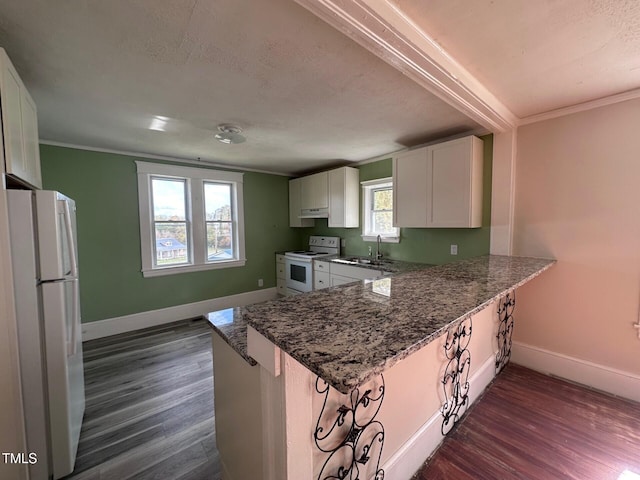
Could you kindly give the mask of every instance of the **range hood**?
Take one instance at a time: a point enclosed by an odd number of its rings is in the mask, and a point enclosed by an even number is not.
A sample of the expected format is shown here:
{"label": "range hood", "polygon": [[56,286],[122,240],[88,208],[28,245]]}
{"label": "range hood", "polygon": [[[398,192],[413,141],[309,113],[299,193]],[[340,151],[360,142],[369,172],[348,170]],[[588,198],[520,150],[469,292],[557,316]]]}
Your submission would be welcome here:
{"label": "range hood", "polygon": [[302,209],[299,218],[303,219],[306,218],[329,218],[329,208],[315,208],[313,209]]}

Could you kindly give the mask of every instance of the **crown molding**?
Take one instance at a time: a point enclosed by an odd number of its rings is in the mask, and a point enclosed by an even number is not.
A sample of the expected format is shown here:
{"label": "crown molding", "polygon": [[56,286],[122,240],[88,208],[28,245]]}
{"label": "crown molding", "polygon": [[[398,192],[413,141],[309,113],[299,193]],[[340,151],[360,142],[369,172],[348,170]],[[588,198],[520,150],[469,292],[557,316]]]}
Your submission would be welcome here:
{"label": "crown molding", "polygon": [[377,56],[415,81],[436,96],[492,132],[497,133],[515,128],[519,122],[517,117],[460,64],[389,0],[294,0],[307,9]]}
{"label": "crown molding", "polygon": [[238,166],[230,164],[209,162],[205,160],[193,160],[153,154],[112,149],[80,145],[40,139],[38,144],[67,148],[120,155],[141,158],[160,160],[182,164],[195,165],[205,168],[220,168],[230,170],[251,172],[268,174],[280,176],[292,177],[296,175],[288,173],[271,171]]}
{"label": "crown molding", "polygon": [[640,88],[585,102],[570,106],[557,109],[526,117],[520,120],[519,125],[524,125],[552,119],[593,109],[626,101],[640,98]]}

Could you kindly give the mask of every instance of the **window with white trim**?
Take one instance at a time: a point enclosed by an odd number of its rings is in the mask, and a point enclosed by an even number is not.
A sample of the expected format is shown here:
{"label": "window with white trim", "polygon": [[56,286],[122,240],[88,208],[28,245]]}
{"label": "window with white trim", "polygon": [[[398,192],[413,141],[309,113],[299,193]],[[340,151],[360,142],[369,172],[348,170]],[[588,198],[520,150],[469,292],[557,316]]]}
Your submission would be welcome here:
{"label": "window with white trim", "polygon": [[379,179],[361,182],[362,190],[363,220],[363,229],[362,236],[364,241],[376,241],[379,234],[383,242],[399,243],[400,229],[393,226],[393,183],[392,178],[383,178]]}
{"label": "window with white trim", "polygon": [[137,161],[142,265],[143,276],[147,277],[211,269],[241,266],[245,265],[243,198],[243,174],[240,173]]}

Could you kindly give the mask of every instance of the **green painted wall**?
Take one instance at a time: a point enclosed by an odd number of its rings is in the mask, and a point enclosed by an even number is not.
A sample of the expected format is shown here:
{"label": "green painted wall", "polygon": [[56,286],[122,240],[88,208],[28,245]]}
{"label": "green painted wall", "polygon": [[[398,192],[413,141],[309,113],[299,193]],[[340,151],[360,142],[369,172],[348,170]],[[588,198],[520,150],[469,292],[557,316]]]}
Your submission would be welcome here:
{"label": "green painted wall", "polygon": [[[493,150],[493,135],[482,136],[484,144],[483,185],[483,227],[475,229],[402,228],[400,244],[383,243],[381,250],[385,256],[393,259],[413,261],[432,264],[441,264],[489,253],[490,239],[492,153]],[[339,229],[327,227],[327,219],[316,219],[315,227],[304,229],[306,237],[310,235],[326,235],[339,236],[347,241],[341,252],[346,255],[367,255],[369,246],[376,248],[375,242],[364,242],[361,237],[362,228]],[[364,181],[392,176],[392,159],[386,159],[360,166],[360,181]],[[458,244],[458,256],[450,255],[450,244]]]}
{"label": "green painted wall", "polygon": [[257,279],[264,278],[264,288],[275,287],[275,251],[300,248],[303,233],[288,226],[288,177],[249,172],[244,173],[245,241],[247,262],[244,267],[205,271],[148,278],[142,277],[141,268],[137,183],[135,160],[152,161],[144,158],[41,145],[41,157],[44,188],[61,191],[77,201],[79,267],[81,276],[81,302],[83,322],[88,322],[199,301],[258,289]]}

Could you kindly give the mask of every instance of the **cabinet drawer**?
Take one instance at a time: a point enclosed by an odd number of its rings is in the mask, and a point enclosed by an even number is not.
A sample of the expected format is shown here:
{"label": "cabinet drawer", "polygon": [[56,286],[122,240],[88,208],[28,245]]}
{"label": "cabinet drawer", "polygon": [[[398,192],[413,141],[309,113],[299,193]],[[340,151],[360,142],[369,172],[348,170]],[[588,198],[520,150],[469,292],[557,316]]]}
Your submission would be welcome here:
{"label": "cabinet drawer", "polygon": [[284,280],[286,278],[285,273],[285,264],[283,264],[277,263],[276,265],[277,279],[282,279]]}
{"label": "cabinet drawer", "polygon": [[324,288],[328,288],[330,285],[330,275],[328,272],[316,271],[314,273],[314,290],[319,290]]}
{"label": "cabinet drawer", "polygon": [[329,273],[330,269],[330,263],[328,262],[315,260],[313,263],[314,263],[314,271],[325,272]]}
{"label": "cabinet drawer", "polygon": [[283,279],[278,279],[277,282],[276,286],[278,295],[286,295],[286,281]]}
{"label": "cabinet drawer", "polygon": [[280,263],[284,264],[285,262],[285,256],[281,254],[276,254],[276,263]]}

